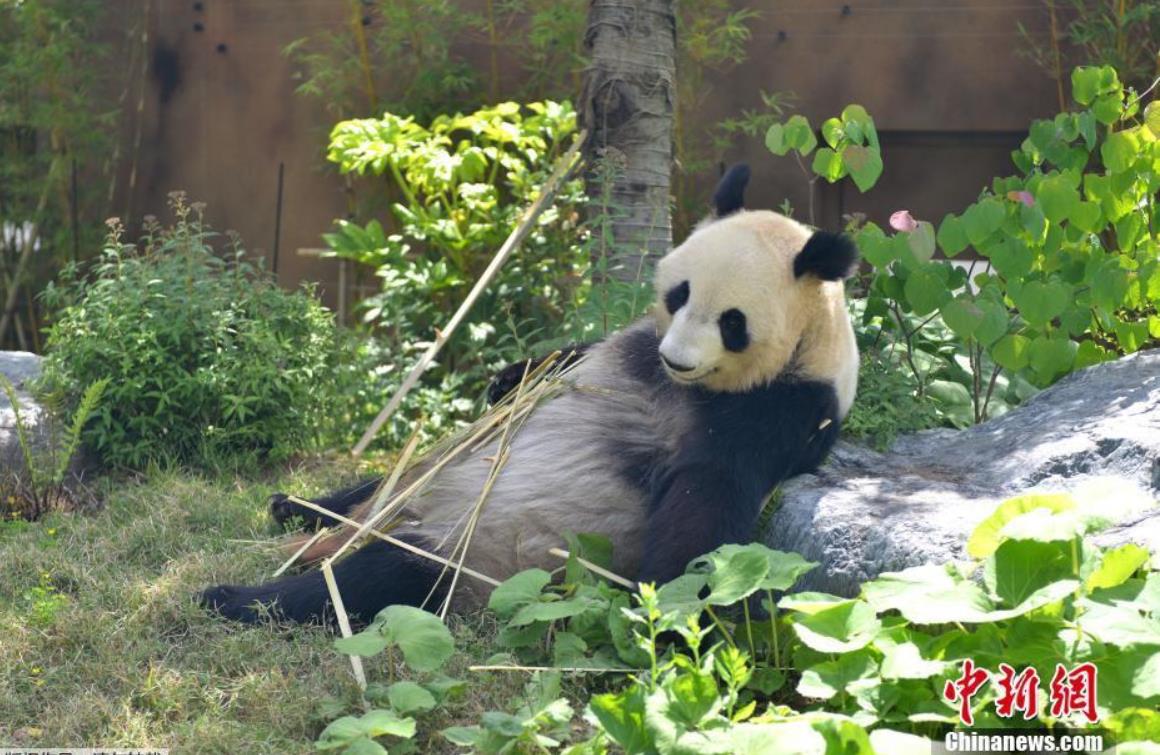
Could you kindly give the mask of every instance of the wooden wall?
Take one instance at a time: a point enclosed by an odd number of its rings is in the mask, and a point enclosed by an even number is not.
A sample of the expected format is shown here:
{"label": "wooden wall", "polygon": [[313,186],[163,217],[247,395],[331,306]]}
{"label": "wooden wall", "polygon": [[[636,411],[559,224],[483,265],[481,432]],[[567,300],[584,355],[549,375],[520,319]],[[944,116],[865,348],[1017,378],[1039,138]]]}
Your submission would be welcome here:
{"label": "wooden wall", "polygon": [[[870,0],[846,3],[829,0],[754,0],[741,4],[760,10],[746,63],[727,73],[707,76],[704,103],[690,129],[705,129],[720,119],[759,105],[759,91],[793,90],[799,110],[816,125],[851,101],[863,104],[875,118],[882,136],[886,171],[878,186],[864,198],[852,188],[823,187],[818,196],[818,224],[835,225],[843,212],[862,211],[881,222],[893,209],[908,208],[918,217],[935,220],[973,200],[992,175],[1010,173],[1009,155],[1032,119],[1056,112],[1055,83],[1015,53],[1019,44],[1017,21],[1041,35],[1045,24],[1041,5],[1035,1],[1003,3],[995,0]],[[289,41],[346,23],[350,5],[339,0],[117,0],[125,15],[149,8],[150,59],[135,187],[125,202],[134,212],[164,215],[167,192],[180,188],[208,205],[208,219],[215,228],[238,230],[252,252],[272,259],[279,164],[285,172],[277,274],[284,285],[317,280],[328,303],[336,303],[337,262],[299,257],[296,249],[322,246],[319,235],[347,211],[341,182],[326,169],[321,156],[330,120],[318,101],[295,95],[291,66],[280,52]],[[776,205],[788,196],[802,217],[808,204],[800,172],[793,160],[773,158],[757,139],[739,141],[725,159],[750,161],[755,171],[750,206]],[[518,55],[508,55],[504,70],[518,76]],[[464,40],[468,55],[479,55],[479,44]],[[125,126],[126,140],[133,141],[133,120]],[[707,197],[713,176],[701,180]]]}

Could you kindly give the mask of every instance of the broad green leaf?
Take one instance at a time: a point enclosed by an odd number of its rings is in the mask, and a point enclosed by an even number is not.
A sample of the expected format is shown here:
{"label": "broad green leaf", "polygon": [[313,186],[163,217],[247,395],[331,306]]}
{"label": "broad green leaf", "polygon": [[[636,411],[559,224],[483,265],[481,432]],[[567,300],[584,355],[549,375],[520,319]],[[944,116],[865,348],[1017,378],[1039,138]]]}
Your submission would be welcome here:
{"label": "broad green leaf", "polygon": [[1085,590],[1090,592],[1096,589],[1114,587],[1124,583],[1140,568],[1147,563],[1150,557],[1149,551],[1135,544],[1129,543],[1105,552],[1102,556],[1099,567],[1089,575],[1085,581]]}
{"label": "broad green leaf", "polygon": [[769,569],[769,563],[764,554],[738,546],[728,546],[705,556],[713,568],[708,577],[708,584],[710,591],[707,601],[714,605],[730,605],[752,594],[761,588]]}
{"label": "broad green leaf", "polygon": [[374,656],[384,651],[390,642],[380,632],[378,626],[372,625],[371,627],[349,637],[339,638],[334,641],[335,648],[342,653],[365,657]]}
{"label": "broad green leaf", "polygon": [[976,526],[967,543],[967,552],[972,558],[981,559],[991,555],[996,551],[1003,539],[1002,531],[1007,524],[1018,517],[1037,509],[1045,509],[1050,512],[1061,512],[1071,510],[1076,507],[1075,501],[1068,494],[1028,494],[1008,499],[1002,503],[985,519]]}
{"label": "broad green leaf", "polygon": [[653,739],[645,724],[645,708],[644,687],[640,685],[630,685],[620,692],[594,695],[589,699],[589,708],[609,736],[628,753],[641,753],[656,749]]}
{"label": "broad green leaf", "polygon": [[826,740],[821,733],[815,730],[808,721],[799,719],[785,722],[757,723],[744,723],[732,726],[727,731],[729,738],[727,752],[733,755],[818,755],[829,752]]}
{"label": "broad green leaf", "polygon": [[846,690],[848,685],[856,680],[869,678],[878,674],[878,665],[867,650],[860,650],[855,652],[845,653],[834,659],[815,664],[803,670],[797,689],[798,693],[804,697],[823,700],[827,700]]}
{"label": "broad green leaf", "polygon": [[1083,609],[1081,620],[1083,631],[1103,642],[1123,648],[1134,647],[1160,647],[1160,620],[1154,617],[1144,617],[1133,604],[1112,605],[1085,599],[1077,602]]}
{"label": "broad green leaf", "polygon": [[946,325],[961,339],[965,340],[972,337],[982,323],[984,316],[982,309],[969,297],[961,296],[944,304],[941,309],[941,314]]}
{"label": "broad green leaf", "polygon": [[1073,225],[1083,231],[1090,233],[1094,233],[1102,230],[1104,224],[1100,222],[1101,220],[1101,208],[1098,203],[1082,201],[1078,202],[1071,214],[1070,221]]}
{"label": "broad green leaf", "polygon": [[355,740],[364,737],[371,738],[388,735],[408,739],[415,735],[415,721],[411,718],[400,717],[393,711],[386,709],[374,709],[360,717],[348,716],[337,719],[325,728],[319,737],[316,748],[320,750],[331,750],[346,746]]}
{"label": "broad green leaf", "polygon": [[1005,207],[999,200],[993,197],[987,197],[970,206],[961,217],[963,228],[970,243],[977,246],[983,243],[989,236],[1000,228],[1006,215]]}
{"label": "broad green leaf", "polygon": [[1160,102],[1153,100],[1145,107],[1143,117],[1145,126],[1151,133],[1154,138],[1160,139]]}
{"label": "broad green leaf", "polygon": [[844,134],[842,122],[837,118],[829,118],[821,125],[821,130],[824,140],[829,147],[833,148],[837,147]]}
{"label": "broad green leaf", "polygon": [[1091,104],[1099,94],[1104,91],[1101,85],[1101,73],[1098,67],[1090,66],[1075,67],[1071,74],[1072,96],[1078,104],[1086,106]]}
{"label": "broad green leaf", "polygon": [[847,174],[847,167],[840,155],[830,148],[821,148],[816,151],[811,167],[814,173],[824,178],[830,183],[836,182]]}
{"label": "broad green leaf", "polygon": [[[1131,692],[1135,695],[1144,699],[1160,696],[1160,652],[1150,656],[1146,662],[1137,670],[1133,676]],[[1160,727],[1155,731],[1160,732]]]}
{"label": "broad green leaf", "polygon": [[992,263],[998,273],[1008,279],[1015,278],[1022,278],[1031,270],[1034,260],[1034,252],[1023,240],[1017,237],[1009,237],[989,247],[985,253]]}
{"label": "broad green leaf", "polygon": [[842,150],[841,159],[849,172],[859,190],[864,193],[871,189],[883,172],[883,162],[879,150],[875,147],[868,147],[857,145],[849,145]]}
{"label": "broad green leaf", "polygon": [[915,260],[921,263],[929,261],[934,256],[936,244],[934,226],[927,221],[919,221],[917,227],[907,235],[908,246]]}
{"label": "broad green leaf", "polygon": [[576,596],[571,598],[562,600],[546,600],[528,604],[519,609],[510,620],[510,626],[518,627],[538,622],[549,622],[576,616],[589,610],[602,608],[605,603],[588,598]]}
{"label": "broad green leaf", "polygon": [[883,679],[925,679],[942,674],[948,664],[942,661],[928,660],[923,658],[920,649],[912,642],[904,642],[885,649],[881,667],[881,675]]}
{"label": "broad green leaf", "polygon": [[869,733],[869,741],[875,753],[894,755],[927,755],[934,751],[932,740],[917,735],[886,729],[877,729]]}
{"label": "broad green leaf", "polygon": [[777,607],[783,610],[807,614],[811,615],[847,603],[850,599],[825,593],[811,592],[801,592],[783,596],[778,602]]}
{"label": "broad green leaf", "polygon": [[817,145],[817,140],[813,130],[806,118],[798,113],[789,118],[785,125],[784,138],[785,142],[790,148],[795,149],[803,156],[808,155]]}
{"label": "broad green leaf", "polygon": [[950,295],[943,278],[938,274],[933,265],[927,264],[911,272],[904,285],[905,297],[917,315],[924,316],[936,310]]}
{"label": "broad green leaf", "polygon": [[1013,334],[1004,336],[997,341],[992,350],[991,355],[997,364],[1012,372],[1016,372],[1026,367],[1030,362],[1030,339],[1021,335]]}
{"label": "broad green leaf", "polygon": [[1134,161],[1141,150],[1141,142],[1134,129],[1109,133],[1100,149],[1101,158],[1104,165],[1110,173],[1122,173],[1130,170]]}
{"label": "broad green leaf", "polygon": [[1071,542],[1051,541],[1015,540],[1007,539],[999,546],[984,570],[984,576],[988,586],[1007,606],[1016,607],[1034,593],[1055,582],[1075,577],[1071,556]]}
{"label": "broad green leaf", "polygon": [[1061,174],[1045,177],[1040,183],[1036,193],[1038,202],[1042,207],[1046,218],[1053,223],[1059,223],[1071,216],[1080,201],[1078,192],[1068,177]]}
{"label": "broad green leaf", "polygon": [[876,611],[898,610],[907,620],[917,624],[940,624],[950,622],[978,623],[987,621],[993,605],[979,585],[954,574],[943,565],[927,565],[896,572],[885,573],[863,585],[863,595]]}
{"label": "broad green leaf", "polygon": [[376,616],[376,623],[381,623],[384,636],[401,650],[406,665],[417,671],[432,671],[442,666],[454,651],[454,643],[451,633],[439,618],[433,614],[411,606],[391,605]]}
{"label": "broad green leaf", "polygon": [[962,220],[953,213],[948,213],[943,219],[939,226],[937,237],[938,245],[947,257],[953,257],[965,249],[969,242]]}
{"label": "broad green leaf", "polygon": [[1022,286],[1018,291],[1010,292],[1020,313],[1027,322],[1035,327],[1042,327],[1063,312],[1071,301],[1071,287],[1055,280],[1047,284],[1039,281],[1032,281]]}
{"label": "broad green leaf", "polygon": [[509,618],[522,606],[538,601],[543,588],[551,581],[551,575],[541,569],[531,569],[517,573],[497,586],[490,595],[488,607],[501,618]]}
{"label": "broad green leaf", "polygon": [[861,600],[849,600],[812,614],[799,615],[794,618],[793,629],[803,643],[814,650],[826,653],[846,653],[864,647],[871,642],[881,627],[873,609]]}
{"label": "broad green leaf", "polygon": [[453,744],[465,747],[477,747],[482,741],[484,735],[481,727],[477,725],[470,726],[455,726],[446,728],[440,731],[440,734]]}
{"label": "broad green leaf", "polygon": [[1029,357],[1030,365],[1040,379],[1045,383],[1050,382],[1055,378],[1070,371],[1074,362],[1077,345],[1074,341],[1063,337],[1042,337],[1033,340],[1029,348]]}
{"label": "broad green leaf", "polygon": [[416,682],[408,681],[399,681],[389,686],[387,690],[388,699],[393,709],[398,713],[405,714],[433,709],[438,704],[433,694]]}

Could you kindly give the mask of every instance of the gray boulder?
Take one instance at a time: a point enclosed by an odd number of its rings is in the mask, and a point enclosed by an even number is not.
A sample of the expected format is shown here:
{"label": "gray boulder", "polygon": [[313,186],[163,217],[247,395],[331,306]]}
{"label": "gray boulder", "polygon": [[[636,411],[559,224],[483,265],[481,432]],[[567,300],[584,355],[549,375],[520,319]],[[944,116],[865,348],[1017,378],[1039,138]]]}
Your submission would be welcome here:
{"label": "gray boulder", "polygon": [[[41,358],[32,353],[0,351],[0,373],[15,386],[21,419],[33,448],[40,449],[47,447],[49,432],[46,413],[26,390],[30,382],[40,374]],[[15,411],[5,390],[0,390],[0,472],[23,471],[25,467],[23,454],[19,443]]]}
{"label": "gray boulder", "polygon": [[[1115,484],[1121,495],[1155,498],[1160,487],[1160,349],[1097,365],[1070,375],[1006,415],[966,430],[933,430],[899,438],[887,454],[840,442],[826,465],[817,474],[801,476],[784,484],[782,501],[770,521],[765,540],[770,547],[797,552],[821,565],[801,581],[801,588],[854,596],[860,583],[885,571],[966,558],[965,543],[974,527],[1005,499],[1026,492],[1059,492]],[[1101,546],[1133,541],[1160,551],[1160,512],[1152,512],[1099,534],[1095,539]]]}

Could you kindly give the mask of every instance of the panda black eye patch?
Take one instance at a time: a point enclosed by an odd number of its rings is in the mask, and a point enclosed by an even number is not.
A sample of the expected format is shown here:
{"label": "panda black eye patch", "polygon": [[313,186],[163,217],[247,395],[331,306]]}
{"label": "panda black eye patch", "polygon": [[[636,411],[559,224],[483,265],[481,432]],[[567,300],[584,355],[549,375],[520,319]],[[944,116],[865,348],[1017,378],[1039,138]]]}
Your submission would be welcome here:
{"label": "panda black eye patch", "polygon": [[724,347],[728,350],[734,352],[743,352],[748,346],[750,341],[747,329],[747,322],[744,313],[734,308],[726,311],[719,317],[719,326]]}
{"label": "panda black eye patch", "polygon": [[690,293],[690,289],[689,282],[686,280],[673,287],[665,294],[664,301],[669,314],[674,314],[687,303]]}

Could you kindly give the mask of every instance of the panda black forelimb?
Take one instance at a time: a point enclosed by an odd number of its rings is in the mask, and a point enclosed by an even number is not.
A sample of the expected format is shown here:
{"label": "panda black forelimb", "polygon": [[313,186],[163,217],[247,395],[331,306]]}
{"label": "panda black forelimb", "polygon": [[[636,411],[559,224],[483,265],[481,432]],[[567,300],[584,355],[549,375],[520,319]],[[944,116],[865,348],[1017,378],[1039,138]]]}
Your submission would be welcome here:
{"label": "panda black forelimb", "polygon": [[[281,527],[286,527],[293,523],[299,523],[306,529],[315,529],[319,527],[329,527],[338,524],[338,520],[327,516],[322,513],[293,502],[286,493],[274,493],[269,500],[270,515]],[[355,484],[338,490],[316,499],[308,499],[313,503],[336,514],[348,517],[354,508],[368,499],[382,482],[382,476],[362,480]]]}
{"label": "panda black forelimb", "polygon": [[797,474],[812,471],[823,461],[836,440],[840,426],[837,398],[834,387],[820,382],[783,380],[742,394],[718,394],[700,404],[700,424],[689,433],[681,453],[653,485],[646,525],[646,539],[638,581],[662,583],[681,575],[692,560],[725,544],[752,542],[763,502],[779,483]]}
{"label": "panda black forelimb", "polygon": [[[549,357],[531,358],[519,361],[505,367],[494,377],[487,390],[487,400],[489,405],[494,405],[516,389],[527,374],[539,367]],[[565,369],[575,364],[596,343],[585,343],[583,344],[571,344],[561,349],[560,366]]]}

